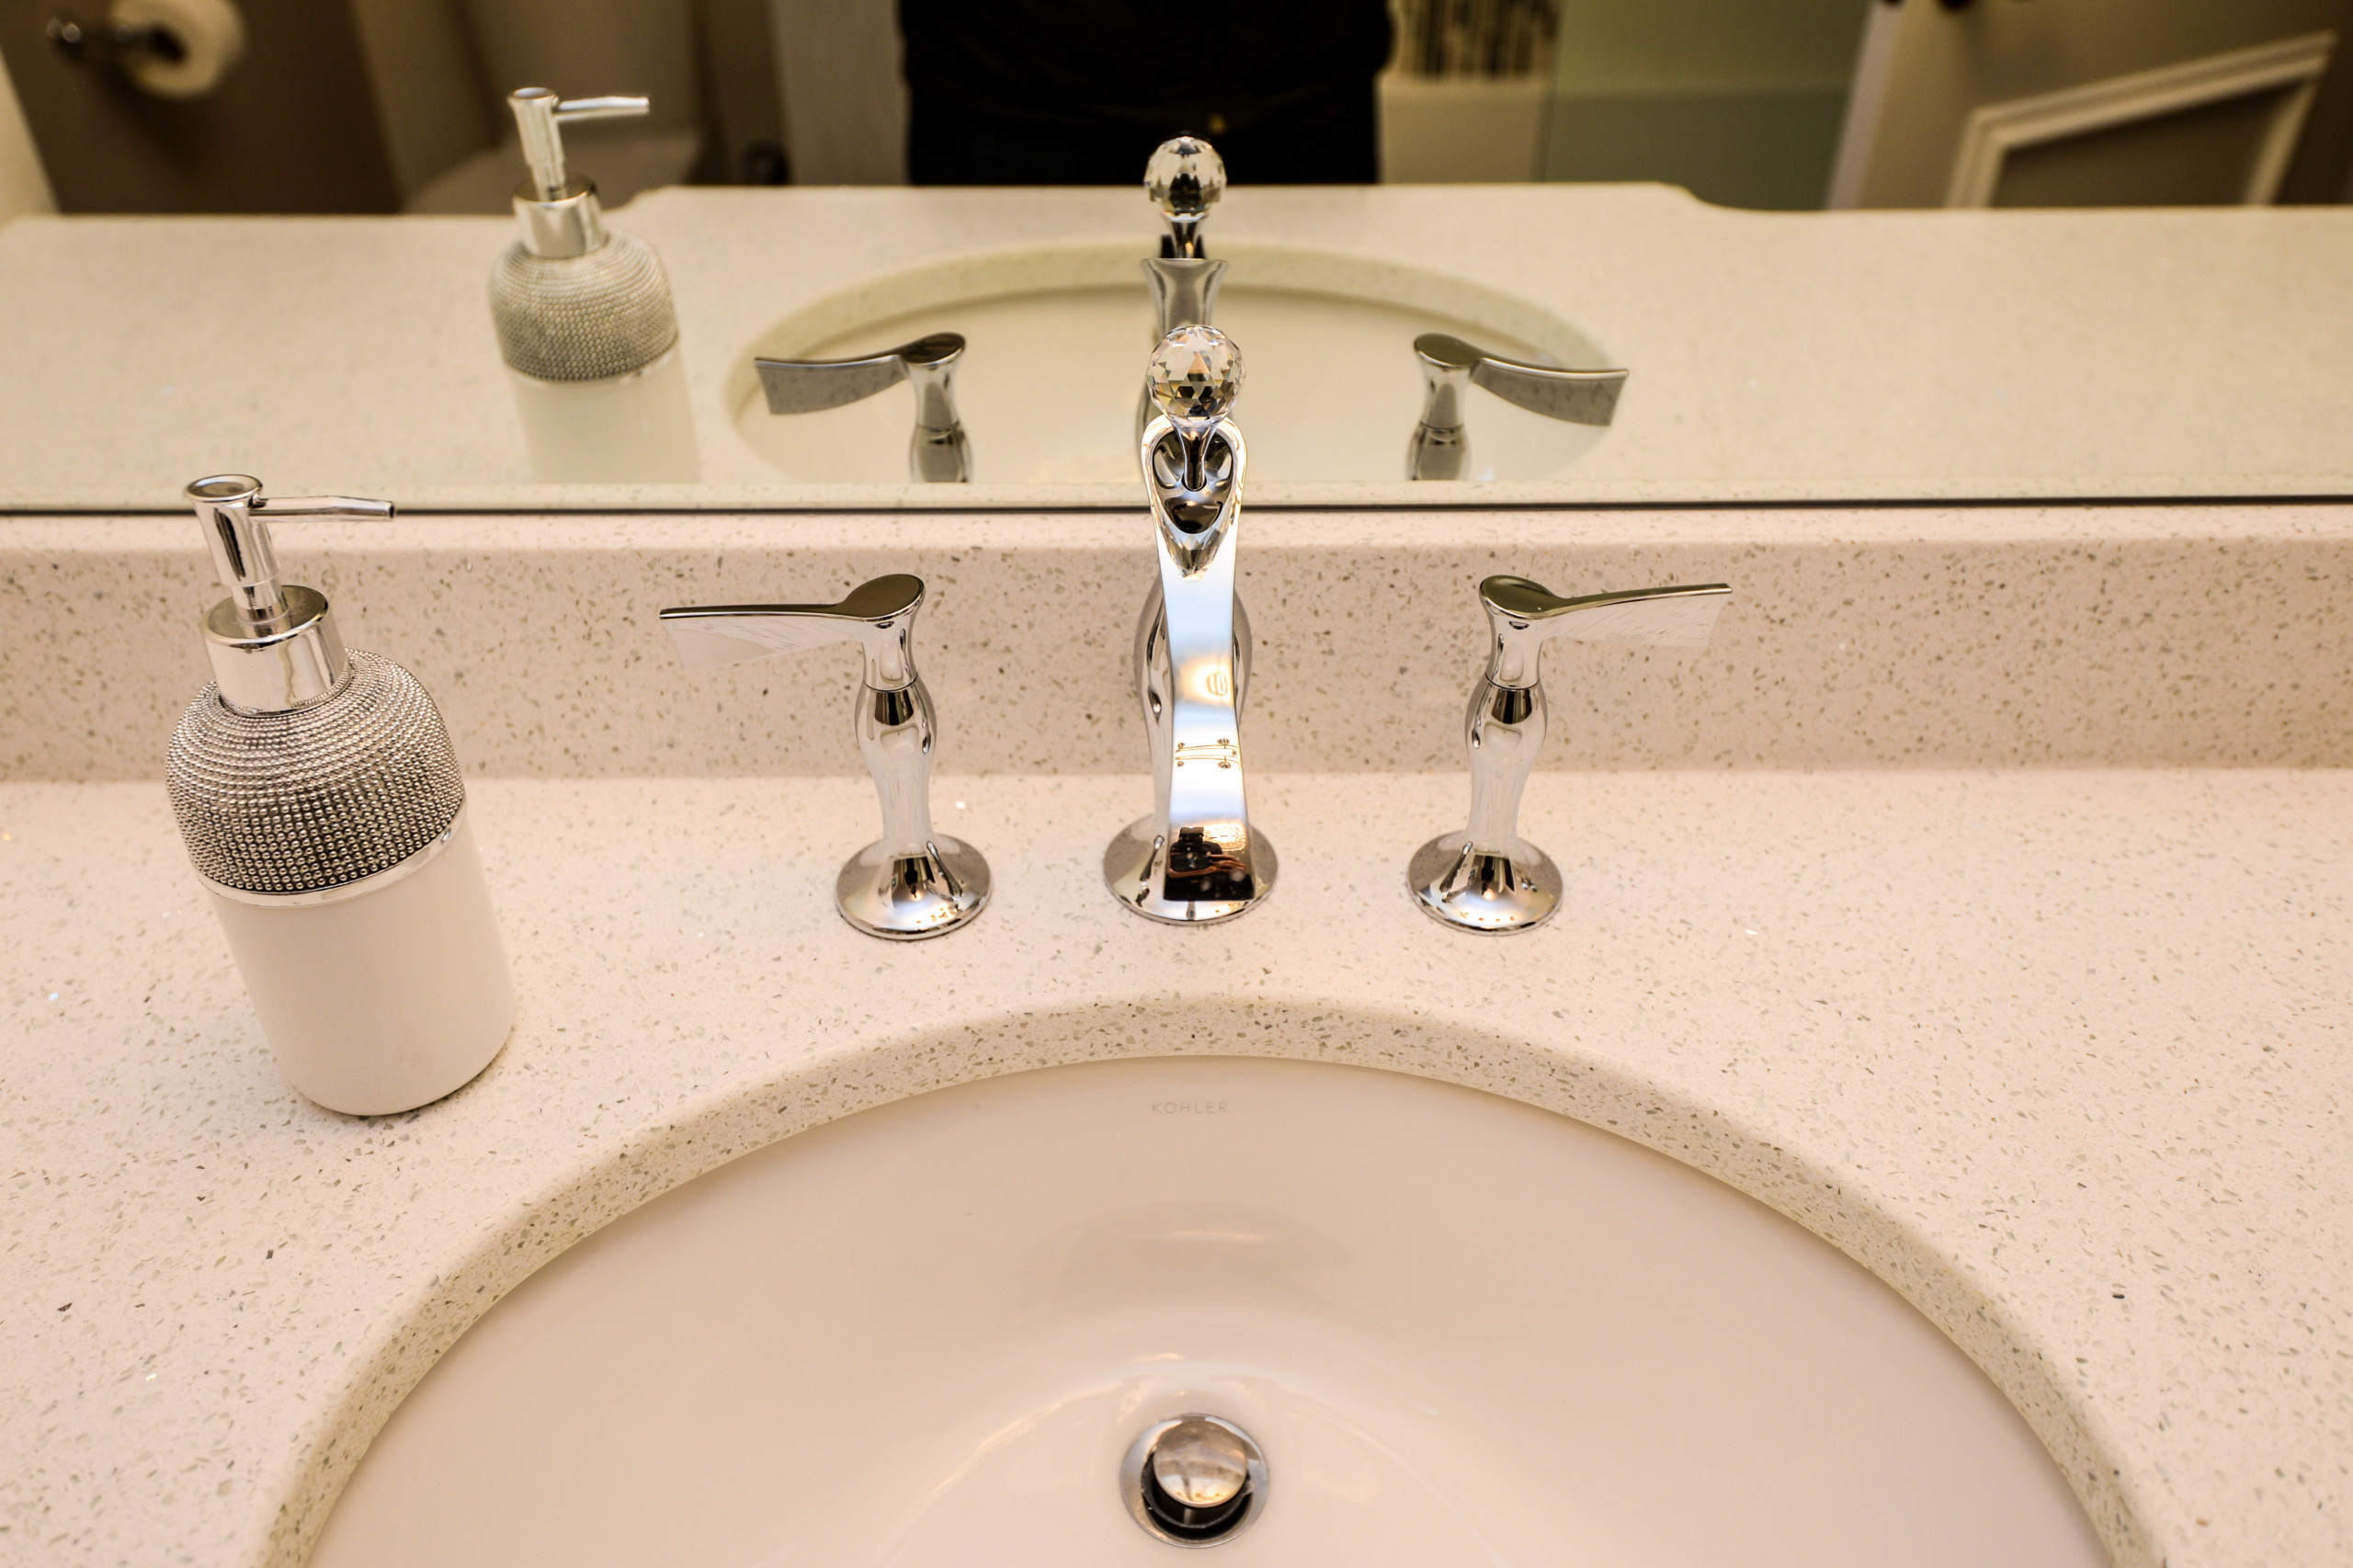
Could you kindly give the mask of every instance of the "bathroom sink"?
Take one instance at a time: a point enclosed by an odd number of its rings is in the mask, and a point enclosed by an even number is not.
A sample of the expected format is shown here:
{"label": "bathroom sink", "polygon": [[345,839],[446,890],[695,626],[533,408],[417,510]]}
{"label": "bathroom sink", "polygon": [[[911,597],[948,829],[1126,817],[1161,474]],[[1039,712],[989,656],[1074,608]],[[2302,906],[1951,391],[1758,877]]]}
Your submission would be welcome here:
{"label": "bathroom sink", "polygon": [[1370,1070],[1297,1062],[1195,1057],[1120,1061],[1008,1075],[893,1104],[782,1141],[656,1199],[559,1256],[483,1316],[393,1413],[329,1517],[312,1565],[693,1568],[1142,1568],[1181,1561],[1132,1512],[1137,1439],[1186,1416],[1212,1416],[1263,1455],[1247,1527],[1215,1544],[1233,1566],[1774,1568],[2093,1568],[2108,1560],[2050,1457],[1977,1368],[1887,1287],[1815,1236],[1714,1180],[1594,1128],[1472,1090]]}
{"label": "bathroom sink", "polygon": [[[751,367],[755,356],[816,360],[866,355],[943,331],[968,339],[955,393],[972,445],[975,483],[1135,482],[1135,405],[1155,322],[1138,244],[1044,248],[973,256],[877,281],[816,303],[771,327],[740,357],[727,389],[735,427],[751,449],[779,472],[801,483],[870,483],[904,481],[913,403],[903,388],[824,413],[771,415]],[[1215,321],[1243,349],[1247,381],[1234,414],[1248,444],[1250,479],[1264,482],[1399,481],[1424,386],[1412,345],[1421,333],[1445,332],[1513,358],[1580,368],[1608,368],[1607,355],[1570,324],[1529,302],[1445,276],[1337,253],[1243,246],[1211,252],[1228,263]],[[1606,436],[1606,429],[1550,420],[1479,392],[1470,411],[1473,479],[1512,481],[1557,475]]]}

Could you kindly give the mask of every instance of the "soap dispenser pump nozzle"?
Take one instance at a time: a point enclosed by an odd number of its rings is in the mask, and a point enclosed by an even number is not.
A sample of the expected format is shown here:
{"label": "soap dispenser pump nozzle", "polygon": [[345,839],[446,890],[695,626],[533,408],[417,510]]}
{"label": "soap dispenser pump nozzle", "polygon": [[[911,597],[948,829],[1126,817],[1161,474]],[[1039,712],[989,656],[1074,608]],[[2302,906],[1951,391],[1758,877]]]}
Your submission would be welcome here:
{"label": "soap dispenser pump nozzle", "polygon": [[551,89],[533,86],[517,89],[507,99],[518,127],[522,153],[530,175],[515,191],[514,204],[528,248],[539,256],[562,257],[587,254],[604,242],[600,207],[593,181],[572,179],[568,173],[561,130],[563,125],[593,120],[642,116],[650,113],[650,98],[627,95],[561,101]]}
{"label": "soap dispenser pump nozzle", "polygon": [[229,595],[207,614],[203,628],[210,664],[223,699],[247,711],[279,711],[302,707],[329,694],[344,676],[349,663],[324,597],[309,587],[281,583],[268,525],[270,519],[389,518],[394,512],[390,502],[337,496],[271,500],[262,496],[260,482],[247,475],[215,475],[193,482],[184,491],[203,529],[217,574]]}

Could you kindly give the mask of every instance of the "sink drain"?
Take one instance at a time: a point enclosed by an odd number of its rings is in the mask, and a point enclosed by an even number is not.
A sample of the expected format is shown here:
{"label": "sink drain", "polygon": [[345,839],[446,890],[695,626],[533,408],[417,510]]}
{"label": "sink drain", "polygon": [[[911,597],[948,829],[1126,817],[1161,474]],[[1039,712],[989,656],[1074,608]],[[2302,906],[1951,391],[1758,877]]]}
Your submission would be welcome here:
{"label": "sink drain", "polygon": [[1150,1426],[1132,1443],[1121,1469],[1121,1488],[1130,1511],[1146,1531],[1172,1544],[1192,1547],[1211,1545],[1241,1531],[1262,1511],[1267,1484],[1265,1459],[1253,1439],[1232,1424],[1207,1415],[1188,1415]]}

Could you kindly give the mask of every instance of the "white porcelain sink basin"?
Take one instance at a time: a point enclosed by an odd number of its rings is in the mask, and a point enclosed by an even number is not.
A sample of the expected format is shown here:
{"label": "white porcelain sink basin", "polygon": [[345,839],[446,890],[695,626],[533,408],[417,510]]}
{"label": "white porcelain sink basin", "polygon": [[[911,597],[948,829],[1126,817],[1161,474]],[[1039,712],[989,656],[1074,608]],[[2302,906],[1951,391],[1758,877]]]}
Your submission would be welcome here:
{"label": "white porcelain sink basin", "polygon": [[[961,332],[969,342],[957,381],[958,404],[972,444],[975,483],[1129,482],[1137,480],[1133,415],[1154,322],[1138,244],[991,254],[881,280],[801,311],[764,334],[744,355],[728,387],[736,426],[745,442],[779,472],[804,483],[868,483],[904,482],[914,401],[904,386],[824,413],[771,415],[750,367],[755,355],[824,359],[879,352],[938,331]],[[1243,350],[1247,380],[1234,414],[1247,441],[1252,481],[1400,481],[1424,386],[1411,344],[1421,332],[1445,331],[1508,357],[1593,369],[1609,364],[1600,348],[1540,307],[1438,275],[1333,253],[1245,248],[1212,252],[1230,262],[1215,319]],[[1470,414],[1473,479],[1540,479],[1561,472],[1607,435],[1600,428],[1555,422],[1474,391]]]}
{"label": "white porcelain sink basin", "polygon": [[1240,1426],[1263,1449],[1267,1482],[1255,1525],[1213,1547],[1234,1568],[2092,1568],[2107,1559],[2050,1458],[1980,1371],[1889,1289],[1812,1234],[1704,1176],[1587,1126],[1476,1092],[1364,1069],[1262,1060],[1192,1058],[1117,1062],[1002,1077],[890,1106],[787,1140],[655,1200],[555,1260],[486,1314],[394,1413],[330,1517],[313,1567],[1149,1568],[1185,1561],[1131,1518],[1119,1488],[1121,1459],[1145,1426],[1198,1411]]}

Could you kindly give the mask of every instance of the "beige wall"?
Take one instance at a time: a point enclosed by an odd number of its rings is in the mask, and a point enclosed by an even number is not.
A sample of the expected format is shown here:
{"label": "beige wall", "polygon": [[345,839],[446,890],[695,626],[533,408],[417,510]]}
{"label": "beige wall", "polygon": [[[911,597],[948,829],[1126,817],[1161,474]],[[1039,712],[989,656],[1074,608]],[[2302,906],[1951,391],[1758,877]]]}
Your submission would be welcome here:
{"label": "beige wall", "polygon": [[1555,85],[1565,90],[1729,86],[1844,87],[1851,68],[1868,0],[1560,0]]}
{"label": "beige wall", "polygon": [[892,0],[769,0],[781,84],[786,136],[796,185],[897,185],[904,182],[907,97],[900,69],[900,39]]}
{"label": "beige wall", "polygon": [[455,164],[490,144],[503,128],[492,114],[496,100],[481,81],[462,17],[450,0],[350,0],[353,18],[374,95],[395,183],[404,199]]}
{"label": "beige wall", "polygon": [[1766,209],[1821,206],[1864,19],[1878,0],[1561,0],[1557,53],[1543,158],[1543,177],[1558,180],[1665,180],[1720,204]]}
{"label": "beige wall", "polygon": [[47,212],[54,210],[54,200],[5,62],[0,62],[0,224],[25,212]]}

